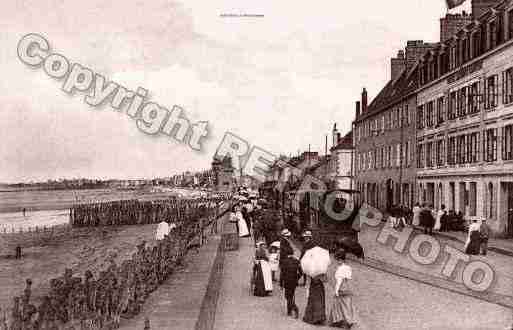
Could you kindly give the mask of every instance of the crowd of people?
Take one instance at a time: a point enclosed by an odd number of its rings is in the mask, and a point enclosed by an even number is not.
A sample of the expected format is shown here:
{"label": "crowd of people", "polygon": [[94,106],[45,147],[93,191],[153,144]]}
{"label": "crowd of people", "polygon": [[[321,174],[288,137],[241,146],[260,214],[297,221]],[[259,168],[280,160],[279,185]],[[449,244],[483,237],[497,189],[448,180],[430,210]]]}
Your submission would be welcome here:
{"label": "crowd of people", "polygon": [[[130,318],[139,313],[143,304],[151,292],[164,282],[182,261],[192,239],[198,235],[200,216],[210,220],[218,215],[217,198],[199,201],[177,201],[149,203],[130,201],[110,202],[105,205],[81,206],[76,208],[78,214],[93,213],[100,210],[106,214],[113,214],[115,210],[126,210],[135,205],[145,205],[147,210],[158,215],[152,222],[169,221],[171,214],[155,210],[173,209],[183,217],[182,221],[161,240],[150,243],[142,242],[129,259],[117,264],[114,255],[110,257],[109,266],[97,274],[87,269],[82,277],[74,276],[71,269],[66,269],[62,277],[50,279],[50,288],[45,296],[32,299],[32,281],[27,278],[26,287],[21,296],[14,297],[9,315],[0,312],[0,330],[101,329],[114,329],[118,327],[121,317]],[[108,206],[112,206],[114,210],[109,210]],[[148,214],[141,217],[148,218]]]}
{"label": "crowd of people", "polygon": [[187,199],[169,199],[163,200],[143,201],[135,199],[131,200],[124,200],[105,202],[78,204],[72,206],[69,211],[71,225],[77,227],[116,225],[125,225],[148,224],[160,222],[163,219],[173,219],[174,222],[182,222],[188,217],[196,218],[201,217],[203,213],[210,209],[215,208],[219,202],[223,200],[220,196],[215,198]]}
{"label": "crowd of people", "polygon": [[298,286],[305,286],[309,282],[307,303],[303,315],[303,321],[310,324],[320,325],[328,323],[332,326],[349,329],[356,323],[356,313],[352,301],[352,292],[350,282],[352,276],[351,267],[345,263],[346,252],[342,249],[338,249],[334,255],[338,265],[334,274],[335,294],[328,316],[326,313],[325,284],[328,278],[326,273],[314,276],[307,275],[303,270],[301,262],[308,250],[318,247],[310,230],[305,230],[302,234],[303,242],[301,252],[299,257],[295,255],[291,239],[292,235],[291,231],[282,225],[280,212],[266,206],[270,205],[250,196],[247,200],[240,201],[234,205],[230,217],[236,226],[240,237],[254,238],[255,252],[252,263],[250,281],[250,294],[259,297],[265,297],[274,294],[276,283],[280,287],[286,301],[286,314],[298,319],[300,310],[295,301],[295,293]]}
{"label": "crowd of people", "polygon": [[397,228],[404,227],[410,225],[423,227],[424,234],[433,235],[434,231],[440,232],[449,231],[463,231],[467,230],[467,238],[465,244],[465,253],[474,255],[479,254],[486,255],[488,242],[490,231],[485,218],[480,220],[476,219],[472,219],[469,225],[460,211],[456,212],[452,210],[447,211],[443,203],[439,210],[434,210],[431,205],[425,203],[421,205],[417,202],[411,211],[407,207],[393,206],[389,211],[389,222],[392,227]]}

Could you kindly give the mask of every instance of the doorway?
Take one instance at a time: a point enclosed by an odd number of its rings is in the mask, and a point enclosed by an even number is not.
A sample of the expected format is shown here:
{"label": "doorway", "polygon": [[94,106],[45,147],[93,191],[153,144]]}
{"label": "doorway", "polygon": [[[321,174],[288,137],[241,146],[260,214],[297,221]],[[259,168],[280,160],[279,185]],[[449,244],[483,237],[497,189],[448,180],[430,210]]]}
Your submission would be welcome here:
{"label": "doorway", "polygon": [[388,179],[386,182],[386,209],[388,210],[392,207],[393,203],[393,181],[392,179]]}
{"label": "doorway", "polygon": [[505,192],[506,192],[507,210],[507,234],[508,238],[513,238],[513,183],[506,183],[506,187]]}

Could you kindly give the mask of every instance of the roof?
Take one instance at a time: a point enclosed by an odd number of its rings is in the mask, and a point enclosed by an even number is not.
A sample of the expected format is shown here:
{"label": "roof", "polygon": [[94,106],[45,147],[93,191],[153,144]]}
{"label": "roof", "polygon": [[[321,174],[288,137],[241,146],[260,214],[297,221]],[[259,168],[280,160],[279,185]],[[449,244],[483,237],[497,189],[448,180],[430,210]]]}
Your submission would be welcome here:
{"label": "roof", "polygon": [[312,172],[316,170],[318,168],[329,163],[330,157],[330,155],[325,155],[327,156],[322,156],[319,161],[319,162],[311,166],[306,169],[308,172]]}
{"label": "roof", "polygon": [[333,146],[330,150],[331,151],[336,150],[353,149],[353,143],[352,130],[351,130],[343,137],[339,139],[337,145]]}
{"label": "roof", "polygon": [[389,108],[417,89],[418,85],[417,64],[411,69],[402,71],[399,77],[394,80],[390,80],[368,106],[367,111],[357,118],[356,122],[360,121],[377,114]]}

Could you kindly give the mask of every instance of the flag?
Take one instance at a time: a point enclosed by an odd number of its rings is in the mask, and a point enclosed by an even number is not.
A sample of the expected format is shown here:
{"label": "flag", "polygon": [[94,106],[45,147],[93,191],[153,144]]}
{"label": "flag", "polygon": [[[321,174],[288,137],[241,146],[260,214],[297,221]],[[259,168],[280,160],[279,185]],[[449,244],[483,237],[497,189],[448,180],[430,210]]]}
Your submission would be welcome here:
{"label": "flag", "polygon": [[463,4],[466,0],[446,0],[446,4],[448,8],[448,9],[452,9],[459,6]]}

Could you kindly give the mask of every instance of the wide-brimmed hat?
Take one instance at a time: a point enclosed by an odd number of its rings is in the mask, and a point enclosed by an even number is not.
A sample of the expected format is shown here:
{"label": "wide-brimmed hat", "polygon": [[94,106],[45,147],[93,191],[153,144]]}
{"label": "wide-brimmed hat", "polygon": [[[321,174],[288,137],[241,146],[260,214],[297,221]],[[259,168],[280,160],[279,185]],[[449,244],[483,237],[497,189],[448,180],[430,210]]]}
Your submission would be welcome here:
{"label": "wide-brimmed hat", "polygon": [[275,247],[279,249],[280,247],[280,242],[278,241],[274,241],[276,242],[272,242],[270,246],[273,247]]}
{"label": "wide-brimmed hat", "polygon": [[291,236],[291,232],[287,229],[283,229],[281,232],[281,235],[287,237]]}
{"label": "wide-brimmed hat", "polygon": [[304,237],[312,237],[312,232],[308,230],[306,231],[301,235]]}

